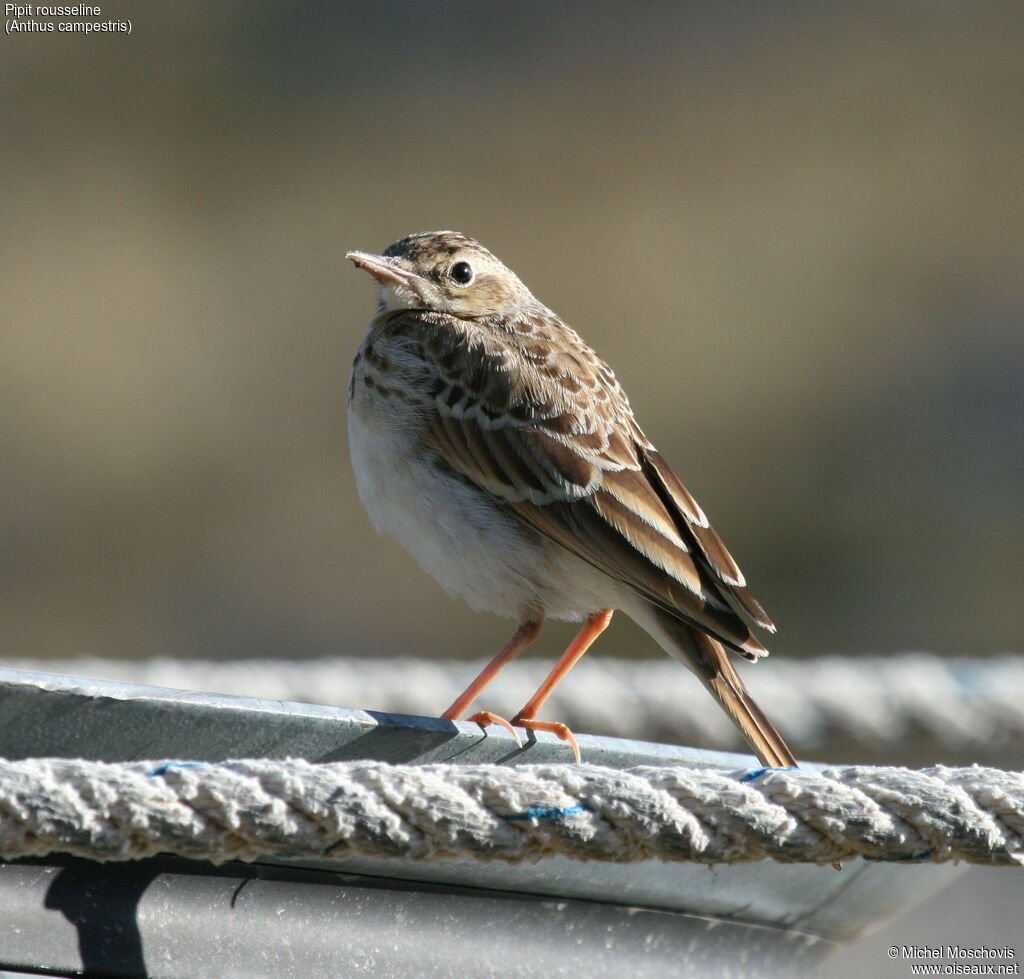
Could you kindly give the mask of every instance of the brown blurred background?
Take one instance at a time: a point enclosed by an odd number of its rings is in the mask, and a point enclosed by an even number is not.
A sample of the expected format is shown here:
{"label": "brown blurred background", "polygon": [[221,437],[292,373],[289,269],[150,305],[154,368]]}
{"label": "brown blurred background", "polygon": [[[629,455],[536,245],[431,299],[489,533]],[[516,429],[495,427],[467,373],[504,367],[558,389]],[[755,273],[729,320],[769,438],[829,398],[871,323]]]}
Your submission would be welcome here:
{"label": "brown blurred background", "polygon": [[[133,21],[132,36],[4,36],[0,322],[0,560],[0,651],[9,656],[236,657],[408,652],[486,658],[510,627],[449,600],[394,543],[375,537],[356,498],[345,443],[344,405],[349,365],[374,308],[373,285],[342,259],[347,248],[378,249],[408,232],[449,227],[480,237],[614,365],[645,427],[710,513],[779,626],[777,656],[916,648],[977,655],[1024,648],[1021,608],[1024,471],[1024,7],[1018,4],[502,3],[115,3],[102,14]],[[654,645],[623,620],[600,646],[605,653],[656,655]],[[571,629],[552,626],[537,648],[553,654]]]}
{"label": "brown blurred background", "polygon": [[[342,258],[347,248],[379,249],[407,232],[451,226],[482,239],[613,363],[645,427],[709,511],[779,625],[778,656],[916,648],[974,654],[1024,648],[1021,610],[1024,368],[1024,9],[1017,5],[624,4],[377,4],[123,3],[103,7],[104,16],[133,19],[132,36],[14,35],[3,40],[2,418],[0,649],[11,655],[299,656],[337,652],[487,655],[503,641],[509,626],[450,601],[393,542],[376,538],[355,496],[345,440],[344,405],[349,365],[374,308],[374,288]],[[656,654],[655,646],[623,620],[601,646],[605,652]],[[569,633],[556,625],[539,648],[550,654]]]}

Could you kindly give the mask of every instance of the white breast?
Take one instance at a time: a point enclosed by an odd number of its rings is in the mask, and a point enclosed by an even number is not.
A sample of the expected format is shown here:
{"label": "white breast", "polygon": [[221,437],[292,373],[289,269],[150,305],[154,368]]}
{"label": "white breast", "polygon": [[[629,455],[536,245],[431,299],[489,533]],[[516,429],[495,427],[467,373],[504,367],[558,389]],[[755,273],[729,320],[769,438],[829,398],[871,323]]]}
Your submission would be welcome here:
{"label": "white breast", "polygon": [[382,390],[381,385],[401,383],[397,377],[377,378],[371,387],[364,382],[371,370],[362,358],[355,367],[348,417],[350,452],[359,495],[377,531],[395,538],[445,590],[467,602],[473,608],[519,619],[536,616],[577,620],[604,607],[622,607],[621,586],[562,547],[535,532],[499,505],[494,498],[453,473],[437,467],[422,440],[424,425],[419,408]]}
{"label": "white breast", "polygon": [[465,600],[473,608],[518,618],[528,610],[543,612],[545,554],[545,541],[501,510],[487,495],[457,477],[438,470],[421,450],[417,453],[415,428],[373,410],[355,398],[348,415],[350,451],[360,497],[377,531],[395,538],[448,592]]}

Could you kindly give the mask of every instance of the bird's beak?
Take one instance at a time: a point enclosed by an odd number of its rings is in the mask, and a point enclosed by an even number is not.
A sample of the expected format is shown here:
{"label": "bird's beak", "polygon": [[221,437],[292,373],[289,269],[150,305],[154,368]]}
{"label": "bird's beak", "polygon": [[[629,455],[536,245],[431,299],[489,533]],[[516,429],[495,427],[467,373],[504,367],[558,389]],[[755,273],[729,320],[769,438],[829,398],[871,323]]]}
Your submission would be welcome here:
{"label": "bird's beak", "polygon": [[419,286],[421,277],[399,265],[394,258],[371,254],[358,251],[350,251],[346,255],[357,267],[368,272],[379,282],[383,285],[393,284],[405,287],[417,295],[422,295]]}

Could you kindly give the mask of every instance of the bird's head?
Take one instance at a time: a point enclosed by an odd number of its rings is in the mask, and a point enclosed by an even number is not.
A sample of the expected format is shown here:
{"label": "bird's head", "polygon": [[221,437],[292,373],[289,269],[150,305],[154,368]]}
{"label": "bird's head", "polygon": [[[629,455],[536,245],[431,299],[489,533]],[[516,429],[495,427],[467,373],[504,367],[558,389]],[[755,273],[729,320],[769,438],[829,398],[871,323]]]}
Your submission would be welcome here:
{"label": "bird's head", "polygon": [[536,301],[523,283],[489,251],[473,239],[451,230],[410,235],[392,244],[380,255],[351,251],[346,256],[358,267],[367,271],[381,284],[381,311],[423,309],[468,318],[515,314]]}

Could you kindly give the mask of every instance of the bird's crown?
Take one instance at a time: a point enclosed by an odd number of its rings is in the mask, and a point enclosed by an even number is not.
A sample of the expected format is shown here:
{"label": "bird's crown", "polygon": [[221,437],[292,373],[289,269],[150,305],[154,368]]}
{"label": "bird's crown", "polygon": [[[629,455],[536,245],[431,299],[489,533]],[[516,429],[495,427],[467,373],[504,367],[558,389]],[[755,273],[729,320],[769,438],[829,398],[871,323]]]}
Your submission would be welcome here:
{"label": "bird's crown", "polygon": [[466,318],[513,315],[537,304],[522,282],[487,249],[472,238],[455,231],[436,231],[409,235],[389,245],[380,256],[352,251],[347,256],[358,266],[371,273],[381,284],[381,302],[383,310],[425,309]]}

